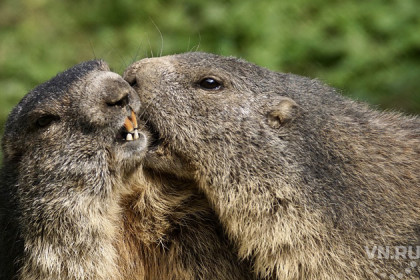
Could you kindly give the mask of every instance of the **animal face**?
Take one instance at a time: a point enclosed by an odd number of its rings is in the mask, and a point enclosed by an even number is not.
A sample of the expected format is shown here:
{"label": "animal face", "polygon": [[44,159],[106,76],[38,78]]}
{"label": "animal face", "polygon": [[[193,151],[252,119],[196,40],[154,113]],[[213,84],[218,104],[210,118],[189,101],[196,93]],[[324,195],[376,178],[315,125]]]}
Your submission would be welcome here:
{"label": "animal face", "polygon": [[147,163],[163,170],[162,163],[173,162],[167,171],[176,169],[178,174],[186,169],[194,169],[195,165],[205,166],[203,159],[208,158],[205,154],[216,154],[239,159],[246,157],[246,152],[255,153],[265,145],[269,145],[270,131],[279,128],[283,122],[290,120],[296,113],[297,104],[285,95],[286,87],[282,88],[270,81],[282,78],[281,74],[276,73],[237,59],[201,53],[193,53],[150,59],[145,59],[135,63],[126,70],[124,77],[139,94],[142,104],[141,116],[146,122],[155,139]]}
{"label": "animal face", "polygon": [[40,183],[39,180],[49,180],[49,186],[53,177],[59,181],[61,176],[68,178],[69,183],[73,177],[75,185],[82,174],[92,173],[91,178],[103,178],[112,171],[125,172],[132,169],[138,165],[142,159],[147,145],[147,136],[139,130],[136,118],[140,105],[138,96],[120,76],[111,72],[106,64],[101,61],[90,61],[76,66],[58,75],[54,78],[37,87],[27,94],[11,113],[7,122],[3,143],[5,165],[15,165],[21,174],[31,174],[27,182],[35,186]]}

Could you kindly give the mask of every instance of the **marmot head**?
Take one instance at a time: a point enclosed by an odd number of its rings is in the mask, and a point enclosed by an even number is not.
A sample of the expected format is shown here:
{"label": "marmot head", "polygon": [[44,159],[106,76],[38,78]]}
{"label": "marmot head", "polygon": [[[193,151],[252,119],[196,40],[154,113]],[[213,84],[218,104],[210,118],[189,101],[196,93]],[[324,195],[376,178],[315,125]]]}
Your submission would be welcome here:
{"label": "marmot head", "polygon": [[[4,162],[5,166],[13,165],[23,173],[38,177],[33,181],[42,180],[51,180],[53,175],[78,178],[78,174],[84,174],[91,170],[91,177],[99,179],[103,177],[101,172],[118,171],[135,167],[141,159],[147,145],[145,134],[138,131],[135,138],[133,128],[127,126],[133,125],[135,114],[139,111],[140,103],[138,97],[125,81],[118,75],[110,71],[106,63],[102,61],[89,61],[75,66],[34,89],[24,97],[11,113],[8,119],[3,140]],[[137,141],[126,141],[132,139]]]}
{"label": "marmot head", "polygon": [[269,137],[270,131],[278,131],[291,123],[293,119],[299,115],[299,108],[295,101],[283,93],[287,92],[286,83],[283,88],[279,81],[288,79],[286,75],[272,72],[242,60],[203,53],[187,53],[179,55],[148,59],[144,59],[133,64],[126,70],[124,77],[138,93],[143,104],[142,116],[157,140],[153,144],[146,164],[165,171],[175,172],[179,175],[189,169],[196,169],[197,165],[206,166],[205,160],[217,155],[237,161],[247,156],[248,151],[259,153],[257,149],[264,149],[263,145],[270,146]]}

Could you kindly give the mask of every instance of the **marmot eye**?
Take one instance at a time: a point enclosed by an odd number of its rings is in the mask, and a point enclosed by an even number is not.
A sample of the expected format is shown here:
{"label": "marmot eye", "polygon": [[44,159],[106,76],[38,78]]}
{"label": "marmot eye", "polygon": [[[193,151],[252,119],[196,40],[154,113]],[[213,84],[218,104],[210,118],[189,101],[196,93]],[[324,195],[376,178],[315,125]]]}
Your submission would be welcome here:
{"label": "marmot eye", "polygon": [[41,117],[36,120],[36,126],[40,128],[42,128],[46,127],[52,123],[54,121],[58,119],[58,117],[53,115],[46,115]]}
{"label": "marmot eye", "polygon": [[199,86],[203,89],[208,90],[218,90],[222,88],[223,87],[222,84],[213,78],[204,78],[199,82]]}

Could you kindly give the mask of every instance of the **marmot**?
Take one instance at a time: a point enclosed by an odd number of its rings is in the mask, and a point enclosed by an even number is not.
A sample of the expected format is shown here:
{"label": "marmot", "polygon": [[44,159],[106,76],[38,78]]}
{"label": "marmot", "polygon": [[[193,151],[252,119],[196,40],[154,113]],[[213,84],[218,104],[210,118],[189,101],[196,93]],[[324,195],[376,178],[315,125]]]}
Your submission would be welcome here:
{"label": "marmot", "polygon": [[55,279],[96,279],[253,279],[247,263],[238,259],[235,247],[228,242],[215,215],[203,196],[186,181],[171,182],[170,177],[153,180],[154,184],[149,184],[140,167],[145,154],[149,136],[135,120],[141,104],[136,93],[123,78],[112,72],[104,61],[90,61],[75,66],[32,90],[13,110],[8,119],[2,144],[4,159],[1,171],[0,200],[0,279]]}
{"label": "marmot", "polygon": [[420,118],[389,112],[380,112],[342,96],[334,89],[318,81],[296,75],[273,72],[239,59],[203,53],[187,53],[178,55],[140,60],[132,65],[124,72],[124,77],[139,94],[142,105],[142,115],[155,139],[146,159],[145,167],[156,172],[175,175],[195,181],[198,188],[204,192],[231,238],[239,247],[239,257],[252,259],[256,274],[277,279],[363,279],[392,278],[419,279],[420,252]]}

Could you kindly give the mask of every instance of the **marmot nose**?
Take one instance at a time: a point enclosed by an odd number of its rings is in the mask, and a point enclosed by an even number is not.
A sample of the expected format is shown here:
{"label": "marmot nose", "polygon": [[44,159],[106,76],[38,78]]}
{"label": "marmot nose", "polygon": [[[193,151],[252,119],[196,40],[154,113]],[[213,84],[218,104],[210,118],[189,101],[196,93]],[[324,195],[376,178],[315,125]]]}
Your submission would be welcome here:
{"label": "marmot nose", "polygon": [[110,95],[105,97],[105,101],[108,106],[111,107],[119,107],[123,108],[127,106],[129,103],[129,93],[127,92],[117,95],[116,94]]}
{"label": "marmot nose", "polygon": [[133,72],[128,72],[124,75],[124,79],[128,82],[131,87],[134,87],[138,85],[137,78],[136,74]]}
{"label": "marmot nose", "polygon": [[140,100],[138,96],[132,88],[124,80],[120,83],[113,83],[112,86],[107,87],[107,89],[100,98],[102,99],[102,102],[106,104],[106,107],[116,109],[116,108],[120,109],[124,109],[130,107],[132,111],[133,109],[136,113],[140,108]]}

